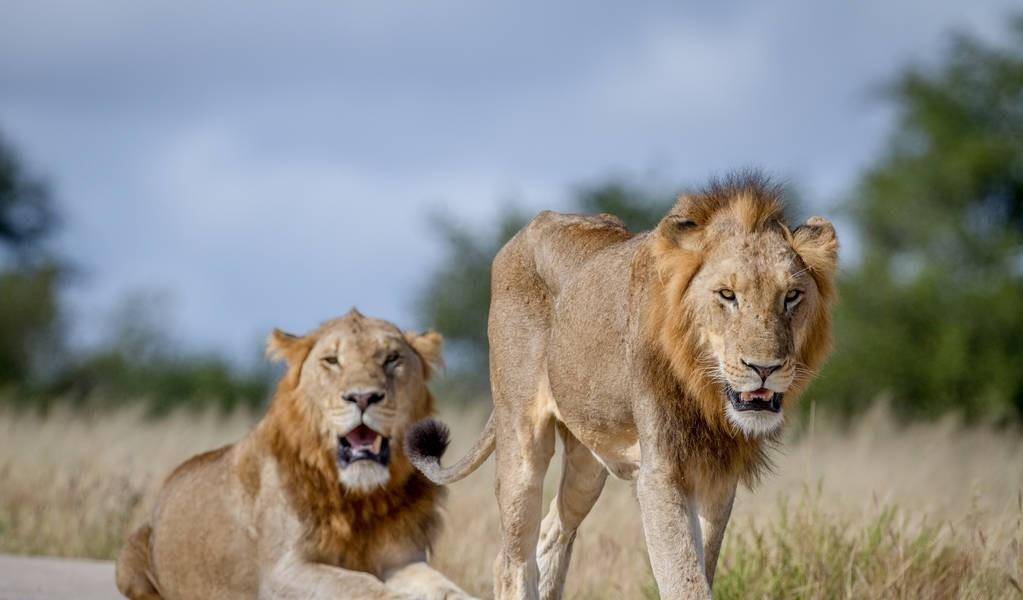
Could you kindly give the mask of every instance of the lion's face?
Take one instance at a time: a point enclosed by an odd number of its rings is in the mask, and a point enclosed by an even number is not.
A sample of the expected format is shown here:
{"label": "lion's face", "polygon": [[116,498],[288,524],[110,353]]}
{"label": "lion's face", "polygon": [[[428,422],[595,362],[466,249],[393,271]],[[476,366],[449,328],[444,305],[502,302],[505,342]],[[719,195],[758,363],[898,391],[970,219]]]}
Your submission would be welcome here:
{"label": "lion's face", "polygon": [[693,279],[687,294],[711,363],[707,367],[715,372],[722,388],[725,411],[732,423],[749,435],[770,434],[782,424],[784,400],[797,375],[805,370],[796,348],[808,325],[807,315],[812,314],[820,300],[816,285],[802,261],[779,230],[770,230],[752,234],[722,231],[722,235],[706,253],[704,266]]}
{"label": "lion's face", "polygon": [[406,429],[413,423],[428,416],[433,409],[426,384],[431,364],[440,361],[441,337],[433,331],[425,334],[404,333],[385,321],[365,317],[354,311],[344,317],[328,323],[309,336],[311,344],[303,361],[298,382],[298,391],[319,419],[322,434],[336,451],[336,461],[340,481],[348,492],[365,493],[385,487],[396,477],[403,477],[410,471],[400,443]]}
{"label": "lion's face", "polygon": [[731,206],[732,210],[719,210],[701,222],[678,216],[670,217],[662,229],[682,251],[675,262],[677,269],[688,272],[680,303],[686,310],[677,314],[698,335],[684,351],[693,355],[688,366],[696,372],[700,390],[711,389],[730,423],[747,435],[755,438],[773,433],[783,424],[786,399],[793,399],[802,391],[827,348],[828,308],[832,273],[837,255],[837,244],[831,224],[815,217],[792,233],[780,222],[780,210],[754,212],[753,205],[738,198]]}

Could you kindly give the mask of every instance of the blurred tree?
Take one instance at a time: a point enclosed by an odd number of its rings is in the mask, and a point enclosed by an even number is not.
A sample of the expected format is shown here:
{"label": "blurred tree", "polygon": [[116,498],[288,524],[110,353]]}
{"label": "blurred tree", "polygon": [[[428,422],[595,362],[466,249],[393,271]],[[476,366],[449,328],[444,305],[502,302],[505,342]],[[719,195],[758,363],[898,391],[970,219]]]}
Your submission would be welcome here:
{"label": "blurred tree", "polygon": [[856,268],[846,273],[841,282],[842,301],[835,316],[838,350],[814,387],[814,395],[850,413],[881,394],[890,397],[897,411],[907,417],[933,416],[951,410],[973,418],[1005,420],[1023,416],[1023,118],[1023,16],[1013,20],[1009,45],[987,45],[966,36],[955,37],[941,64],[933,68],[908,67],[888,89],[888,96],[898,108],[898,120],[883,155],[863,176],[846,208],[862,241],[862,255]]}
{"label": "blurred tree", "polygon": [[467,387],[466,392],[475,393],[487,390],[488,370],[487,319],[490,299],[490,267],[492,259],[500,249],[529,219],[524,214],[509,208],[499,215],[496,227],[483,233],[477,233],[470,227],[456,222],[446,215],[434,215],[433,224],[439,231],[445,246],[444,258],[417,300],[416,308],[420,321],[444,334],[449,365],[449,382],[456,380]]}
{"label": "blurred tree", "polygon": [[58,360],[61,339],[58,298],[59,285],[64,270],[60,263],[47,254],[40,244],[56,227],[56,213],[47,187],[43,182],[28,175],[13,149],[0,136],[0,388],[22,386],[41,370]]}
{"label": "blurred tree", "polygon": [[52,365],[42,365],[48,360],[60,361],[61,340],[59,323],[58,286],[61,271],[54,264],[37,267],[12,269],[0,272],[0,388],[25,385],[38,371]]}
{"label": "blurred tree", "polygon": [[585,214],[607,213],[619,217],[631,231],[645,231],[653,228],[672,206],[674,198],[671,194],[659,193],[632,182],[621,179],[612,179],[608,181],[579,187],[575,194],[574,203],[579,211]]}
{"label": "blurred tree", "polygon": [[67,399],[77,406],[115,406],[139,402],[146,403],[154,414],[162,414],[179,407],[195,408],[216,407],[227,413],[239,407],[258,408],[266,401],[273,376],[273,369],[266,362],[243,369],[214,354],[199,354],[185,350],[174,337],[168,299],[165,295],[148,292],[136,292],[123,298],[115,309],[109,324],[107,339],[97,347],[76,357],[49,385],[49,396]]}
{"label": "blurred tree", "polygon": [[28,258],[39,250],[38,244],[53,232],[57,223],[56,212],[48,188],[44,182],[27,174],[12,147],[0,135],[0,245],[18,258]]}
{"label": "blurred tree", "polygon": [[110,405],[146,400],[154,411],[163,412],[180,405],[204,406],[215,405],[228,410],[240,405],[257,406],[265,400],[272,376],[269,367],[240,369],[217,355],[187,353],[172,341],[165,315],[159,313],[162,303],[151,295],[129,296],[122,303],[104,344],[87,351],[67,352],[61,320],[60,287],[68,268],[45,249],[44,242],[55,231],[59,218],[46,183],[27,174],[15,151],[0,137],[0,390],[14,389],[0,398],[17,404],[44,407],[56,398],[69,399],[79,404]]}

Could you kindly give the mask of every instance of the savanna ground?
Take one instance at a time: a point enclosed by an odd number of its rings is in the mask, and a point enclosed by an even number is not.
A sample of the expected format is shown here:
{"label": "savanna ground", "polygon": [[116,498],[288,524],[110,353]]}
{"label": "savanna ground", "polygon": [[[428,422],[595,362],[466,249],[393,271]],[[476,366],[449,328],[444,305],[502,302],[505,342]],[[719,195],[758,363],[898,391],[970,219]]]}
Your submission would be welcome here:
{"label": "savanna ground", "polygon": [[[1023,440],[1018,432],[1000,432],[987,428],[964,428],[951,421],[897,428],[883,410],[874,410],[844,432],[817,419],[776,452],[776,470],[755,491],[741,490],[725,543],[714,595],[722,598],[1023,598]],[[44,418],[0,411],[0,553],[114,558],[125,531],[142,516],[162,479],[174,465],[195,452],[238,439],[253,423],[256,416],[239,413],[226,417],[179,414],[157,420],[145,419],[140,412],[124,411],[91,415],[57,411]],[[568,587],[570,598],[656,598],[645,554],[638,512],[630,484],[613,480],[578,534]],[[470,478],[451,487],[447,508],[447,526],[432,561],[442,570],[479,597],[489,597],[491,565],[499,539],[491,463]],[[484,418],[483,412],[449,409],[440,415],[453,426],[454,442],[448,458],[458,456],[474,439]],[[549,499],[555,486],[559,457],[555,457],[544,495]]]}

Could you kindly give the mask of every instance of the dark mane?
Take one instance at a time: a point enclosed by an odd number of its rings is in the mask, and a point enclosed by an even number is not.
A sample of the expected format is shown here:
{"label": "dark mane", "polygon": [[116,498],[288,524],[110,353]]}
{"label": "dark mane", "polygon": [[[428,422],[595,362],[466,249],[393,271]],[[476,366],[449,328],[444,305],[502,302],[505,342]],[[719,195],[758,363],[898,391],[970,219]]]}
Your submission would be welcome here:
{"label": "dark mane", "polygon": [[734,172],[722,177],[713,178],[708,184],[692,193],[683,194],[676,202],[668,216],[682,216],[700,225],[707,225],[715,216],[728,211],[750,231],[757,231],[776,222],[784,224],[784,201],[785,185],[756,170],[749,169]]}

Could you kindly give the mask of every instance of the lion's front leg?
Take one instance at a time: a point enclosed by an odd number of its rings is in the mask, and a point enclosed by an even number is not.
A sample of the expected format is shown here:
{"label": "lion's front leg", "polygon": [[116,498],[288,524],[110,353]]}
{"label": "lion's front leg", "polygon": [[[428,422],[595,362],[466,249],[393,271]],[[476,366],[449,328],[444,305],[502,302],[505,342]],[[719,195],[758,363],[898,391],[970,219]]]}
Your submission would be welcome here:
{"label": "lion's front leg", "polygon": [[700,599],[710,599],[710,590],[703,563],[703,549],[700,527],[695,502],[682,491],[672,470],[644,457],[637,483],[637,493],[642,515],[642,521],[651,565],[661,598],[665,600]]}
{"label": "lion's front leg", "polygon": [[737,482],[732,479],[701,494],[699,506],[700,523],[704,540],[704,557],[706,576],[709,584],[712,588],[722,542],[731,513],[734,500]]}
{"label": "lion's front leg", "polygon": [[476,600],[456,585],[439,572],[430,567],[426,562],[418,561],[405,566],[390,573],[385,576],[385,583],[388,589],[405,594],[418,600]]}
{"label": "lion's front leg", "polygon": [[264,578],[260,585],[258,597],[262,600],[333,600],[340,598],[355,600],[412,600],[419,597],[404,594],[396,590],[389,589],[381,580],[370,574],[322,564],[312,563],[295,558],[286,558],[278,563]]}

